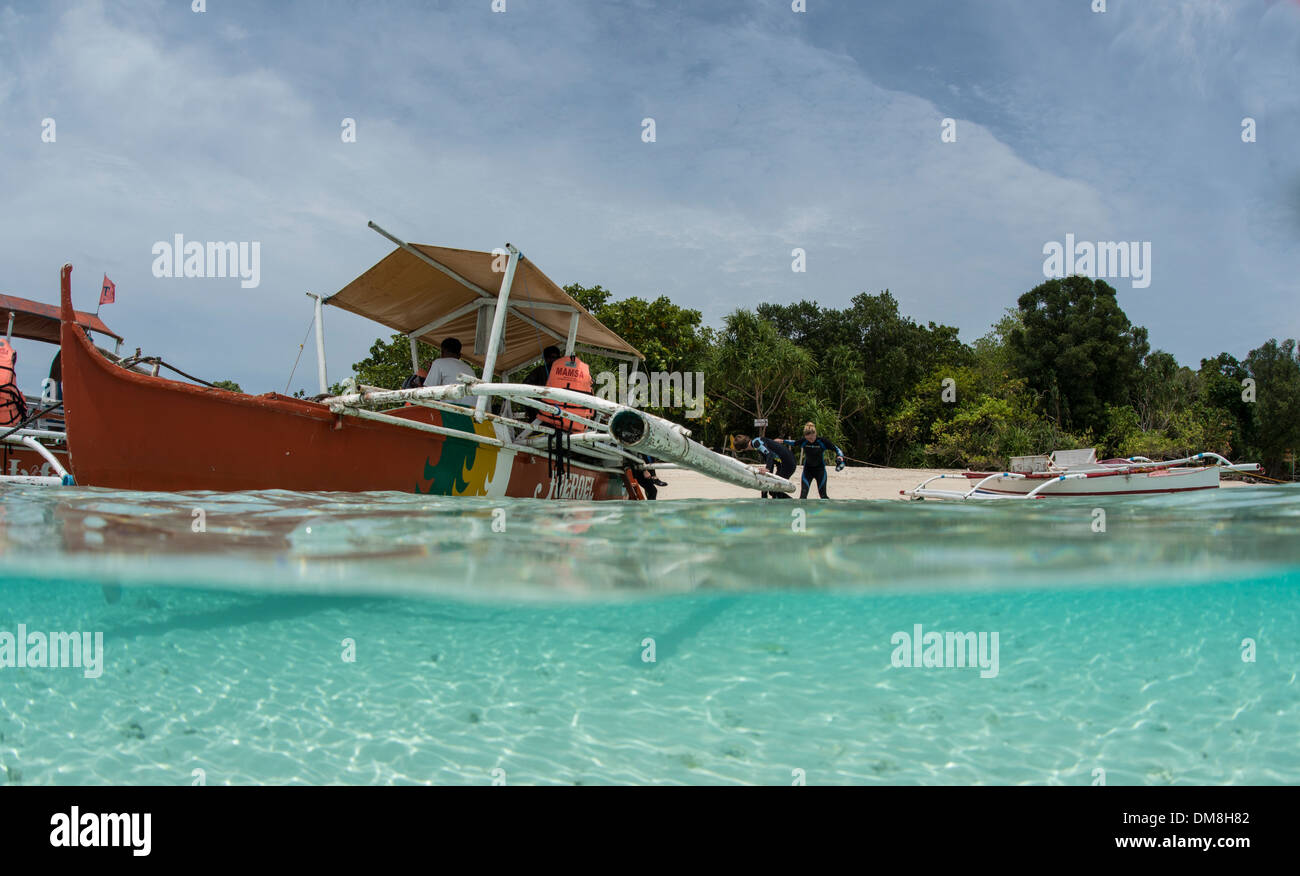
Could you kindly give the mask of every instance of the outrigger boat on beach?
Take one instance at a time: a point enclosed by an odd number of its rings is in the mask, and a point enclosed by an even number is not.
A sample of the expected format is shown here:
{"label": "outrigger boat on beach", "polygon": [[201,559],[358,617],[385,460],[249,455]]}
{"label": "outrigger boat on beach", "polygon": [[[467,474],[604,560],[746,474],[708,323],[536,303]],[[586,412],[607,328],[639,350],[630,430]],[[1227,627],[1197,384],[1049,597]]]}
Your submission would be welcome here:
{"label": "outrigger boat on beach", "polygon": [[[1216,453],[1204,452],[1180,459],[1157,462],[1141,456],[1097,461],[1095,448],[1079,450],[1055,451],[1049,455],[1013,457],[1008,471],[998,472],[968,472],[932,476],[914,488],[899,493],[913,499],[1024,499],[1169,493],[1218,488],[1221,473],[1227,471],[1259,471],[1258,463],[1233,463]],[[971,486],[964,489],[931,488],[930,484],[943,479],[960,479]]]}
{"label": "outrigger boat on beach", "polygon": [[[109,360],[88,341],[71,306],[70,264],[61,273],[62,361],[70,470],[77,484],[125,489],[169,491],[202,490],[401,491],[442,495],[600,500],[642,497],[632,473],[646,465],[643,455],[683,467],[756,491],[792,492],[793,483],[704,448],[683,426],[583,391],[506,382],[510,375],[536,363],[545,345],[560,343],[566,356],[587,352],[640,364],[641,354],[591,315],[512,246],[493,253],[406,243],[370,223],[397,248],[335,295],[314,297],[320,395],[310,400],[269,393],[255,396],[133,372]],[[322,321],[324,304],[351,311],[409,337],[413,371],[418,371],[417,340],[437,345],[444,336],[472,339],[463,358],[480,368],[483,376],[452,385],[389,390],[343,382],[350,391],[331,396],[326,377]],[[529,420],[535,410],[556,426]]]}

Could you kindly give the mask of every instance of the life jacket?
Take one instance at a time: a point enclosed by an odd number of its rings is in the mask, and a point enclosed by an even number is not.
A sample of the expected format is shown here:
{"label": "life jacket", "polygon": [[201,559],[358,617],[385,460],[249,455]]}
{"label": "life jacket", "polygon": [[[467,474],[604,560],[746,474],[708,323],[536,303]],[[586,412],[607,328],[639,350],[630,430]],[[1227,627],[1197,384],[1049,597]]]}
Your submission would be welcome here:
{"label": "life jacket", "polygon": [[16,352],[4,339],[0,339],[0,426],[9,426],[22,421],[27,416],[27,406],[24,398],[17,386],[15,366],[17,356]]}
{"label": "life jacket", "polygon": [[[593,383],[588,365],[574,355],[556,360],[550,370],[547,387],[565,389],[588,393],[592,393]],[[550,413],[541,412],[538,417],[542,422],[562,432],[584,432],[587,426]],[[592,409],[573,404],[556,402],[557,406],[576,415],[590,419],[594,413]]]}

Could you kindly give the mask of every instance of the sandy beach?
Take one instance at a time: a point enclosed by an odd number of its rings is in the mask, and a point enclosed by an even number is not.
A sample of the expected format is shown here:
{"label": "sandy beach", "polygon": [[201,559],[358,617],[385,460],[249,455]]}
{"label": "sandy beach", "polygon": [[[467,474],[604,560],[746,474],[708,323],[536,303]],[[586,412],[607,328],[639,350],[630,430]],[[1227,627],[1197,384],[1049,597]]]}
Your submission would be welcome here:
{"label": "sandy beach", "polygon": [[[912,488],[929,476],[942,473],[960,473],[959,469],[927,469],[881,468],[854,466],[839,472],[829,469],[827,490],[830,499],[901,499],[900,490]],[[753,491],[716,481],[702,474],[687,470],[663,470],[660,478],[669,484],[659,491],[658,500],[750,498],[758,496]],[[813,497],[818,496],[815,485],[809,494]],[[798,482],[798,469],[794,479]]]}
{"label": "sandy beach", "polygon": [[[913,488],[928,477],[943,473],[959,474],[961,469],[919,469],[852,466],[840,472],[829,469],[828,494],[830,499],[905,499],[899,491]],[[752,498],[758,495],[752,491],[722,483],[697,472],[671,469],[662,471],[660,478],[669,484],[659,491],[658,500]],[[1223,479],[1220,485],[1224,487],[1238,487],[1247,485],[1240,481]],[[811,499],[818,496],[815,486],[810,492]],[[794,478],[797,484],[799,473],[797,469]]]}

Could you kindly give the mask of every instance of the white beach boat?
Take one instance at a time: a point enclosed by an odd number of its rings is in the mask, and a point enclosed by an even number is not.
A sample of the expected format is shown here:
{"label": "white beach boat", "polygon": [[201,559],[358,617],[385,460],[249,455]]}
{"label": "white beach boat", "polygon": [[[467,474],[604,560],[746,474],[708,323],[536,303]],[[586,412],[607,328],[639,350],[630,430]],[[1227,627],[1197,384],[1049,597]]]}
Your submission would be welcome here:
{"label": "white beach boat", "polygon": [[[1058,450],[1049,455],[1013,457],[1008,470],[1000,472],[968,472],[936,475],[900,494],[913,499],[975,499],[1072,497],[1170,493],[1217,488],[1223,471],[1259,471],[1258,463],[1233,463],[1216,453],[1204,452],[1180,459],[1158,462],[1142,457],[1097,461],[1095,448],[1076,450]],[[964,489],[943,489],[929,485],[944,479],[963,481]]]}

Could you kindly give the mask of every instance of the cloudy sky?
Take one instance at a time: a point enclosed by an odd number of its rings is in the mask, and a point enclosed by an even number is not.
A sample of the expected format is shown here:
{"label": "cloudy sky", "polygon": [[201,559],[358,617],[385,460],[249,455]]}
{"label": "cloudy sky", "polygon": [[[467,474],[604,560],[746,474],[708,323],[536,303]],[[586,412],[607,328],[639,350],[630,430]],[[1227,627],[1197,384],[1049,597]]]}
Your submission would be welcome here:
{"label": "cloudy sky", "polygon": [[[1222,350],[1240,356],[1271,336],[1300,336],[1300,3],[1295,0],[1109,0],[1100,14],[1091,0],[808,0],[801,14],[786,0],[508,0],[502,14],[487,0],[265,3],[210,0],[201,14],[186,0],[53,0],[0,6],[0,292],[55,302],[59,265],[72,261],[77,306],[93,310],[103,272],[118,284],[104,319],[135,345],[208,379],[235,378],[249,391],[283,390],[312,314],[305,292],[334,293],[392,248],[365,225],[369,218],[408,240],[476,249],[515,243],[558,283],[602,284],[620,296],[667,296],[717,324],[728,311],[766,301],[844,306],[855,293],[891,289],[914,319],[957,325],[970,342],[1043,277],[1044,244],[1065,239],[1151,242],[1151,285],[1113,280],[1129,318],[1150,328],[1152,343],[1191,365]],[[155,279],[152,246],[179,233],[187,240],[261,242],[261,285],[245,290],[237,279]],[[325,317],[331,380],[341,379],[384,329],[332,309]],[[21,383],[31,389],[51,352],[25,345]],[[311,339],[291,387],[316,392]],[[807,250],[807,272],[791,272],[793,248]],[[356,143],[342,142],[343,119],[356,119]],[[942,142],[943,119],[955,119],[956,142]],[[1244,118],[1255,119],[1256,142],[1242,142]],[[654,118],[656,142],[642,141],[644,118]]]}

